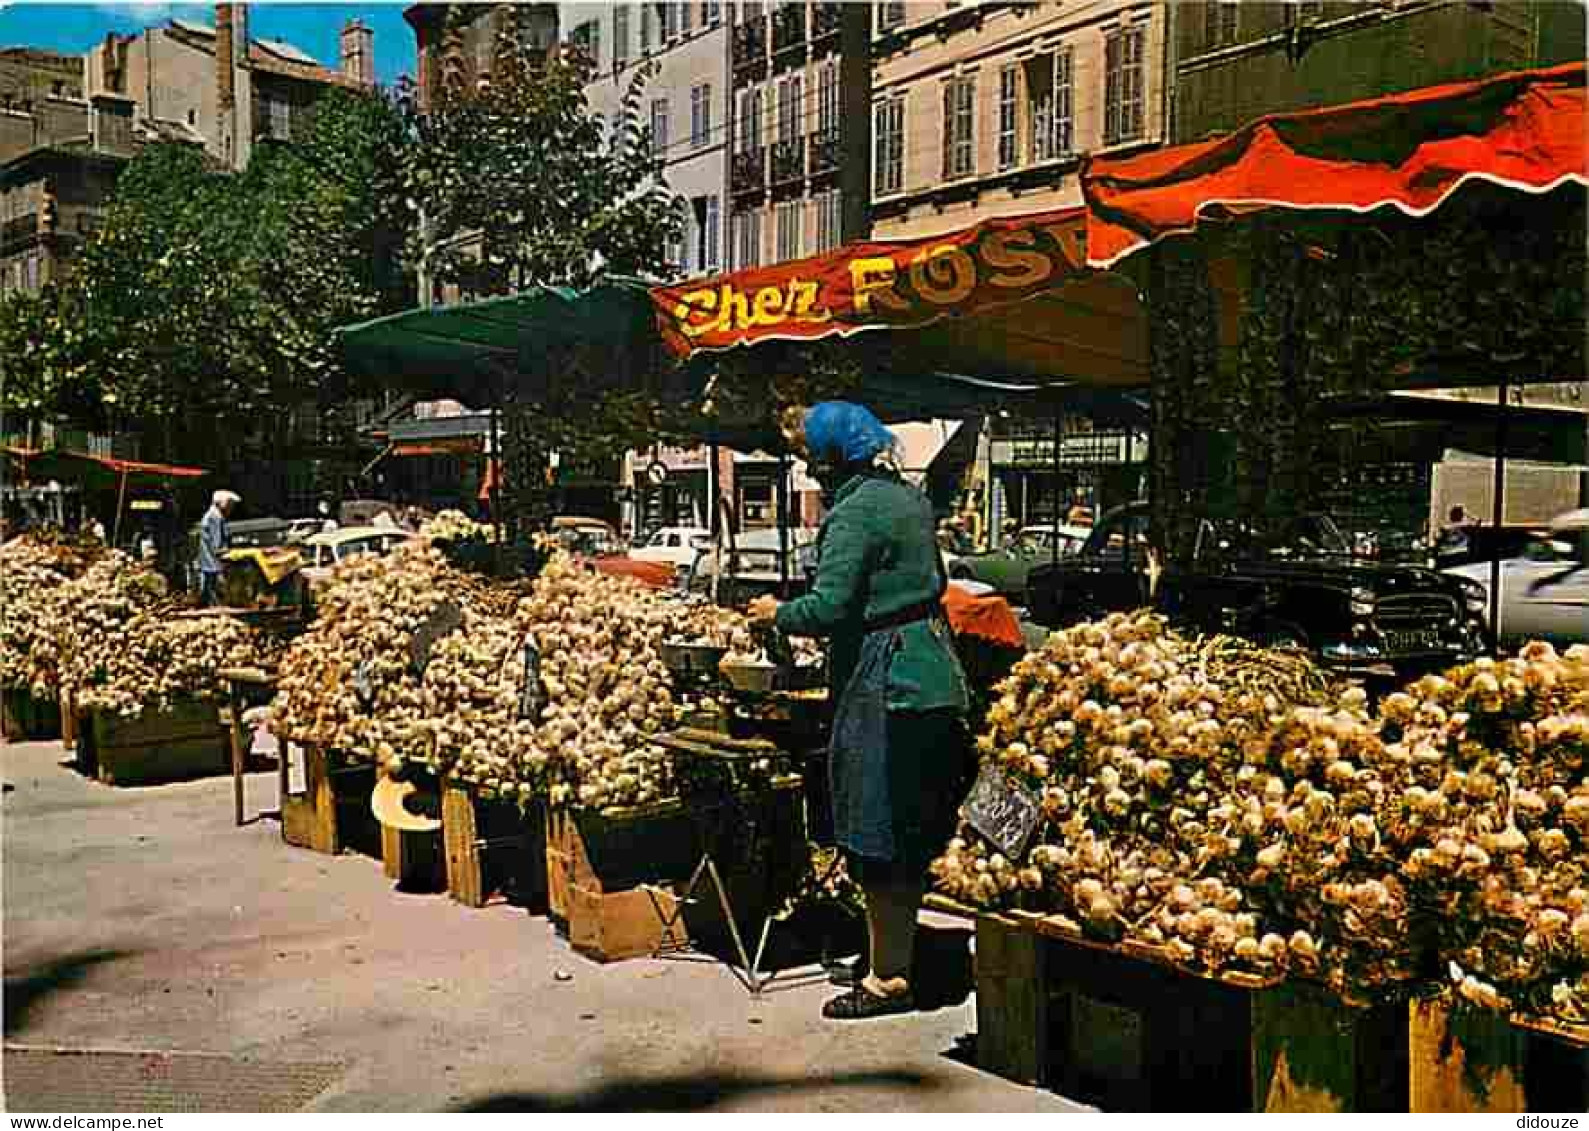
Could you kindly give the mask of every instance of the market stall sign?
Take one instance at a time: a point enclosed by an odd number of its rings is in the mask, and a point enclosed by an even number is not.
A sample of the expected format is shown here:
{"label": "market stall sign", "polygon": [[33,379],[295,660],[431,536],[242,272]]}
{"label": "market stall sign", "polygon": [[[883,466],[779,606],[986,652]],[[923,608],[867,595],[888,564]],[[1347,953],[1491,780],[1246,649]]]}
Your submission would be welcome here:
{"label": "market stall sign", "polygon": [[462,613],[457,604],[449,600],[437,605],[426,622],[416,630],[410,642],[410,656],[415,674],[422,676],[428,665],[432,649],[437,641],[463,625]]}
{"label": "market stall sign", "polygon": [[1042,816],[1040,801],[1034,792],[992,764],[984,764],[963,807],[964,818],[981,835],[1009,859],[1020,859]]}
{"label": "market stall sign", "polygon": [[520,690],[518,715],[521,720],[534,720],[538,718],[543,699],[543,693],[540,676],[540,651],[533,635],[526,635],[523,646],[523,673]]}
{"label": "market stall sign", "polygon": [[1087,273],[1083,209],[1072,209],[989,221],[951,234],[906,242],[852,244],[824,255],[679,285],[653,288],[652,295],[662,336],[676,355],[776,339],[811,340],[878,327],[909,328],[1018,302]]}

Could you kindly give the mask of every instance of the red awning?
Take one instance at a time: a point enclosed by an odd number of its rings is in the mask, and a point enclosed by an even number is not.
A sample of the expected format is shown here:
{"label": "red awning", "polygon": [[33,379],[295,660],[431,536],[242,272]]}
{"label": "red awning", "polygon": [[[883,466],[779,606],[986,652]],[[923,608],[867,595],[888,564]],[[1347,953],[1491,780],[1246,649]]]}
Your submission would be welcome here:
{"label": "red awning", "polygon": [[770,340],[812,340],[869,329],[921,327],[951,316],[962,317],[1024,300],[1087,273],[1083,260],[1084,209],[1074,208],[1019,217],[992,219],[953,233],[916,240],[848,244],[827,254],[651,290],[658,324],[669,347],[681,358],[701,349],[715,349]]}
{"label": "red awning", "polygon": [[1366,211],[1389,205],[1412,215],[1427,215],[1467,181],[1484,181],[1530,193],[1544,193],[1566,183],[1586,184],[1585,63],[1505,75],[1476,82],[1438,86],[1376,99],[1310,111],[1266,116],[1227,136],[1125,159],[1091,161],[1081,175],[1087,202],[1086,260],[1100,269],[1167,235],[1191,230],[1202,217],[1219,210],[1233,213],[1268,208]]}
{"label": "red awning", "polygon": [[439,445],[419,443],[401,443],[392,445],[389,454],[395,457],[416,457],[441,456],[455,454],[453,450]]}
{"label": "red awning", "polygon": [[160,477],[185,478],[198,478],[209,474],[208,470],[197,468],[136,461],[88,455],[84,455],[80,458],[90,459],[120,474],[139,474]]}
{"label": "red awning", "polygon": [[196,478],[211,474],[206,469],[122,459],[60,449],[34,450],[9,446],[5,449],[8,454],[37,465],[29,470],[38,475],[48,475],[54,472],[59,476],[70,472],[75,464],[78,469],[93,471],[107,471],[116,475],[143,476],[158,478]]}

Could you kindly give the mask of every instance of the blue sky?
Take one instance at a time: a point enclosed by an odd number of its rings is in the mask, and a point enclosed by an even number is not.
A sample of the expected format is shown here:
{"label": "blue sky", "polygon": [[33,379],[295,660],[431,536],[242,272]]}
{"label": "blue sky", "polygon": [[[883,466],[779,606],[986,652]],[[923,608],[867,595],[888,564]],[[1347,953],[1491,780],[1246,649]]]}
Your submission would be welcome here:
{"label": "blue sky", "polygon": [[[331,67],[338,66],[339,32],[347,19],[357,16],[373,29],[378,80],[386,85],[414,69],[415,45],[412,31],[401,17],[406,4],[355,3],[343,4],[288,3],[256,3],[249,6],[251,36],[256,39],[285,39]],[[214,4],[125,3],[71,4],[0,1],[0,46],[30,46],[71,53],[85,52],[112,31],[123,35],[163,22],[174,16],[207,24],[214,24]]]}

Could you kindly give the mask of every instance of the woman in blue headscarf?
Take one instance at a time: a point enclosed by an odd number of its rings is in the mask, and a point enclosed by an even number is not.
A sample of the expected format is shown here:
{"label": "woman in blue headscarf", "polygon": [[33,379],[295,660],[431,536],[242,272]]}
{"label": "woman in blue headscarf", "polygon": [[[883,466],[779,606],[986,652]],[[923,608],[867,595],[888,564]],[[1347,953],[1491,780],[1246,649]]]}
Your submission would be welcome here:
{"label": "woman in blue headscarf", "polygon": [[824,1016],[850,1020],[912,1010],[910,973],[917,915],[927,866],[952,834],[971,759],[965,723],[967,687],[940,604],[945,585],[929,501],[883,461],[895,440],[868,409],[837,400],[814,406],[804,418],[804,449],[812,475],[821,483],[830,510],[819,535],[817,575],[811,592],[784,605],[767,596],[751,605],[752,618],[774,621],[785,634],[830,637],[831,686],[838,696],[832,730],[830,772],[836,837],[867,896],[871,969],[848,993],[825,1004]]}

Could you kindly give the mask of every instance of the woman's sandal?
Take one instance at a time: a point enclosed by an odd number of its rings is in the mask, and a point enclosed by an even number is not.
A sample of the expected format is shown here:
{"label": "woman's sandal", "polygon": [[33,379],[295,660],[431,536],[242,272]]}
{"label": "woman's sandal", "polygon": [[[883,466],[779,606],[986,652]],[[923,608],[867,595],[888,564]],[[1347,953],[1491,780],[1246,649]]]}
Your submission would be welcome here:
{"label": "woman's sandal", "polygon": [[908,992],[896,995],[882,996],[874,994],[857,984],[850,992],[828,1000],[822,1008],[822,1014],[825,1018],[839,1020],[857,1020],[913,1012],[915,1007],[912,994]]}

